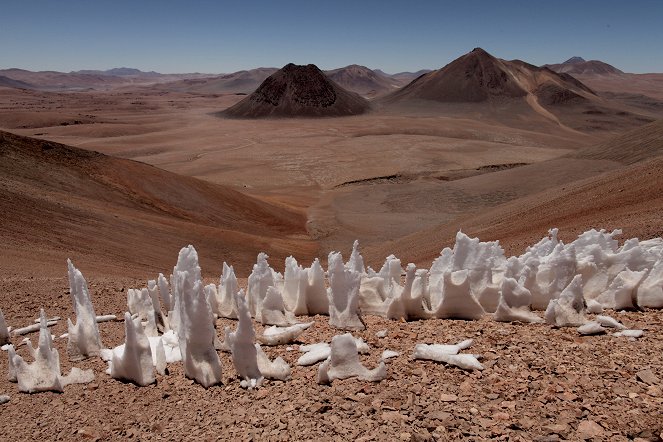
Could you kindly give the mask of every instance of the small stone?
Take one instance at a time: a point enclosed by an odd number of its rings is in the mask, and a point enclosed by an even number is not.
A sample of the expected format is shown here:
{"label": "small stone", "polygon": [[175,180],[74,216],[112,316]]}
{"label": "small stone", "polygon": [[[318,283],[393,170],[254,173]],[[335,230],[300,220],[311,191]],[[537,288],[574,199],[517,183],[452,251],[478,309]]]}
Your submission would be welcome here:
{"label": "small stone", "polygon": [[564,437],[567,435],[570,429],[569,425],[560,423],[558,424],[550,424],[543,427],[543,429],[549,432],[550,433],[558,434]]}
{"label": "small stone", "polygon": [[578,425],[577,432],[577,436],[582,439],[588,439],[596,437],[600,437],[603,433],[603,428],[597,423],[593,421],[589,420],[584,420]]}
{"label": "small stone", "polygon": [[6,395],[0,395],[0,405],[7,403],[10,401],[10,397]]}
{"label": "small stone", "polygon": [[656,397],[660,397],[662,393],[661,388],[655,385],[650,385],[647,389],[647,393],[649,396]]}
{"label": "small stone", "polygon": [[575,401],[578,397],[578,396],[571,392],[567,391],[566,390],[563,394],[562,392],[561,398],[567,401]]}
{"label": "small stone", "polygon": [[94,428],[90,426],[86,426],[81,428],[77,431],[77,434],[84,438],[89,439],[100,439],[101,435],[99,431]]}
{"label": "small stone", "polygon": [[648,370],[642,370],[636,373],[637,378],[641,381],[649,385],[657,384],[661,381],[659,379],[651,370],[647,369]]}
{"label": "small stone", "polygon": [[91,383],[87,385],[87,389],[90,390],[95,390],[99,388],[99,385],[96,383]]}
{"label": "small stone", "polygon": [[445,402],[456,402],[458,399],[459,398],[455,395],[451,394],[441,394],[440,397],[440,401]]}
{"label": "small stone", "polygon": [[397,411],[384,411],[381,416],[383,420],[388,421],[400,422],[404,421],[407,417],[407,416],[401,414]]}
{"label": "small stone", "polygon": [[493,415],[493,419],[498,420],[506,421],[510,419],[510,415],[508,413],[504,412],[498,412]]}
{"label": "small stone", "polygon": [[404,432],[400,434],[399,438],[403,441],[410,441],[412,437],[412,435],[411,434],[407,432]]}
{"label": "small stone", "polygon": [[473,407],[469,409],[469,412],[472,414],[477,414],[479,412],[477,408]]}

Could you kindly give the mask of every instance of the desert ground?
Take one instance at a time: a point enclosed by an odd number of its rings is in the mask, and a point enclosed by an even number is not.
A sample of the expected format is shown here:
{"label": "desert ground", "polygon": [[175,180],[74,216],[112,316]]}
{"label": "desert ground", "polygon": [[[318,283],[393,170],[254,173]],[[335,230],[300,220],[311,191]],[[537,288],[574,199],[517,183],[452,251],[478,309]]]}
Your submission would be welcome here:
{"label": "desert ground", "polygon": [[[425,269],[444,247],[451,247],[458,229],[484,240],[500,240],[508,255],[518,255],[556,226],[565,242],[589,228],[624,229],[622,240],[633,237],[648,239],[663,236],[663,140],[661,95],[654,95],[651,77],[638,84],[626,78],[619,87],[618,79],[587,81],[600,94],[592,103],[542,107],[532,96],[520,101],[494,100],[487,103],[390,103],[375,97],[370,113],[349,117],[243,120],[218,114],[245,98],[244,94],[180,91],[160,85],[121,85],[110,89],[61,92],[0,87],[0,180],[1,308],[11,326],[28,325],[43,307],[49,316],[72,317],[66,262],[70,257],[87,278],[97,314],[124,315],[127,289],[143,287],[159,273],[171,273],[180,248],[192,243],[198,249],[205,282],[218,282],[223,261],[233,264],[243,287],[259,250],[269,252],[271,266],[282,273],[284,257],[292,255],[305,265],[338,249],[347,259],[354,239],[359,239],[367,264],[377,269],[389,253]],[[486,317],[478,321],[436,320],[402,322],[367,315],[367,329],[359,333],[372,349],[361,361],[373,367],[385,348],[401,352],[388,366],[389,378],[380,384],[348,379],[325,387],[315,383],[316,367],[294,367],[292,381],[269,381],[255,392],[241,389],[228,354],[221,352],[224,385],[205,389],[184,377],[181,364],[169,365],[169,376],[159,376],[155,385],[141,388],[109,378],[105,363],[95,358],[74,365],[95,370],[93,384],[68,386],[64,393],[21,394],[6,378],[7,358],[0,358],[0,394],[11,395],[10,403],[0,406],[2,440],[111,440],[132,438],[136,440],[453,440],[661,440],[663,436],[663,343],[663,315],[658,310],[608,314],[646,333],[638,340],[608,336],[579,336],[574,328],[554,329],[544,324],[503,324]],[[410,358],[415,343],[452,343],[473,337],[473,352],[483,354],[486,370],[471,372]],[[337,333],[323,316],[316,316],[314,326],[301,337],[300,344],[328,341]],[[119,321],[99,325],[104,346],[113,347],[124,342],[124,325]],[[270,357],[281,356],[292,365],[300,355],[295,345],[269,348]],[[64,373],[73,365],[66,359],[66,340],[56,340]],[[220,318],[216,323],[218,336],[237,322]],[[56,337],[68,331],[63,319],[51,329]],[[387,338],[377,338],[376,332],[387,329]],[[641,374],[650,370],[659,380]],[[24,344],[17,353],[27,356]]]}

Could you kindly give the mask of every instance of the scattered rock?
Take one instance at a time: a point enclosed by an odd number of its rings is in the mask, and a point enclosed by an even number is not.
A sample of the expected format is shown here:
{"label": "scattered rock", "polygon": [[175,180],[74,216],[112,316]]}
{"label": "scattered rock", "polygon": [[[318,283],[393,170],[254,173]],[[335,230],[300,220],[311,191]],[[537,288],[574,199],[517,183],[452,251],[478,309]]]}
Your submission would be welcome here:
{"label": "scattered rock", "polygon": [[642,370],[636,373],[636,377],[641,381],[649,385],[659,384],[660,380],[659,379],[650,369],[645,369],[647,370]]}
{"label": "scattered rock", "polygon": [[77,434],[86,439],[89,439],[98,440],[102,437],[100,431],[91,426],[86,426],[81,428],[77,431]]}
{"label": "scattered rock", "polygon": [[441,394],[440,397],[440,401],[443,402],[455,402],[459,399],[458,398],[456,395],[452,394]]}
{"label": "scattered rock", "polygon": [[577,432],[577,436],[582,439],[589,439],[602,436],[604,432],[603,428],[597,423],[591,420],[584,420],[578,425]]}

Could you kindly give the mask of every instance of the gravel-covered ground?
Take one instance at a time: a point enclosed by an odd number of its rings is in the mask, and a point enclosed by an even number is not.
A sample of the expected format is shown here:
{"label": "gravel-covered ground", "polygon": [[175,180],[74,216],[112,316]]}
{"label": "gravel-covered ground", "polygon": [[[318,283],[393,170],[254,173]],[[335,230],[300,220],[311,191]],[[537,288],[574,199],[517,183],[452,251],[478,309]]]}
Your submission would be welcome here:
{"label": "gravel-covered ground", "polygon": [[[18,392],[17,385],[7,381],[6,351],[0,358],[0,395],[9,394],[10,402],[0,406],[0,440],[112,440],[132,438],[136,440],[453,440],[564,440],[661,440],[663,433],[663,312],[659,311],[608,313],[628,326],[645,330],[644,336],[636,341],[607,335],[582,338],[574,328],[554,329],[547,325],[494,323],[488,316],[479,321],[433,320],[404,323],[371,316],[365,318],[367,330],[355,334],[369,343],[372,352],[361,359],[370,369],[376,365],[384,349],[397,350],[401,355],[388,362],[388,379],[377,384],[355,380],[334,381],[330,387],[316,384],[317,366],[306,367],[293,366],[301,353],[296,346],[265,347],[270,357],[282,356],[293,367],[292,380],[285,382],[266,381],[262,388],[251,392],[241,388],[228,354],[220,352],[225,384],[206,389],[185,378],[181,363],[169,365],[169,376],[157,376],[157,384],[142,388],[115,380],[103,372],[107,365],[98,358],[74,364],[81,368],[93,368],[96,380],[91,384],[67,386],[64,393],[25,394]],[[48,315],[64,318],[51,330],[57,337],[66,331],[66,318],[73,315],[66,278],[40,279],[11,277],[0,280],[0,305],[10,326],[26,326],[38,316],[39,307],[45,307]],[[413,360],[411,356],[415,343],[453,343],[468,338],[474,339],[474,345],[466,351],[483,355],[484,371],[468,372],[438,363]],[[97,314],[122,314],[126,304],[126,288],[143,286],[142,280],[87,278]],[[315,325],[301,335],[301,343],[328,342],[338,331],[329,327],[327,317],[315,316]],[[123,322],[99,324],[104,345],[111,347],[124,342]],[[66,356],[66,340],[56,340],[65,374],[72,367]],[[218,320],[217,334],[223,339],[223,327],[235,321]],[[389,330],[386,338],[377,338],[376,331]],[[18,353],[27,358],[26,346],[21,346]],[[29,335],[35,343],[37,333]],[[16,346],[22,339],[12,338]]]}

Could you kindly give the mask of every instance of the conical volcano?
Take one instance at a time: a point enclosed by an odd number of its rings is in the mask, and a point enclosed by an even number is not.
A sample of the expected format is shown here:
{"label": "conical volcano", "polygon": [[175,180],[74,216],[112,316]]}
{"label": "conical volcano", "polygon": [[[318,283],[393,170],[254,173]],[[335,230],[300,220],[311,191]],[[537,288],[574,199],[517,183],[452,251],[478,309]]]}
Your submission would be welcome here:
{"label": "conical volcano", "polygon": [[366,112],[369,108],[369,102],[357,94],[346,90],[326,77],[322,71],[312,64],[306,65],[295,65],[290,63],[269,77],[260,85],[256,91],[235,105],[222,112],[224,116],[240,118],[326,117],[356,115]]}
{"label": "conical volcano", "polygon": [[393,98],[423,99],[444,102],[483,102],[494,96],[511,97],[521,97],[527,95],[527,91],[523,89],[517,80],[511,75],[503,62],[480,48],[477,48],[455,60],[443,68],[429,73],[418,78],[402,89],[392,94]]}
{"label": "conical volcano", "polygon": [[481,48],[477,48],[462,56],[440,69],[421,76],[405,87],[385,97],[386,101],[401,101],[415,99],[455,103],[475,103],[498,99],[516,99],[533,95],[547,104],[556,104],[595,96],[591,90],[572,77],[558,74],[546,68],[540,68],[518,60],[508,61],[494,57]]}

